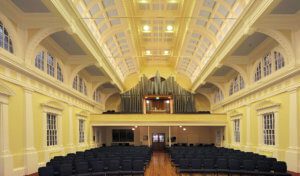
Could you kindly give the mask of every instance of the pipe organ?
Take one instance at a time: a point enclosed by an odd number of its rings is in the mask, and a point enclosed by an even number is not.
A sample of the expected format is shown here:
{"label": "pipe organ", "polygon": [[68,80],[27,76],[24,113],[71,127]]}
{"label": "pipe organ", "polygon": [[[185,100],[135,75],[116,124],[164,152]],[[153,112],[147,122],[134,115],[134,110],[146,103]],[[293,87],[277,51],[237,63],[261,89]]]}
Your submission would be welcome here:
{"label": "pipe organ", "polygon": [[188,113],[195,112],[194,94],[184,89],[175,81],[174,77],[170,77],[166,79],[160,77],[158,72],[153,79],[149,79],[144,75],[136,86],[129,90],[121,94],[121,113],[143,113],[144,104],[144,98],[148,96],[168,96],[172,97],[173,101],[172,107],[174,113]]}

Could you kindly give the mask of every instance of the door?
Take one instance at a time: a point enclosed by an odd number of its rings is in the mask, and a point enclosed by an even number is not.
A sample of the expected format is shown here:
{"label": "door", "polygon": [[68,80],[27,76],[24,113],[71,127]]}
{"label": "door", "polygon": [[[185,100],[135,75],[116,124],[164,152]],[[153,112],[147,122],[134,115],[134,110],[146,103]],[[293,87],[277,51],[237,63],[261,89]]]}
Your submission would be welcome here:
{"label": "door", "polygon": [[163,151],[165,147],[165,133],[153,133],[152,136],[152,149],[155,151]]}

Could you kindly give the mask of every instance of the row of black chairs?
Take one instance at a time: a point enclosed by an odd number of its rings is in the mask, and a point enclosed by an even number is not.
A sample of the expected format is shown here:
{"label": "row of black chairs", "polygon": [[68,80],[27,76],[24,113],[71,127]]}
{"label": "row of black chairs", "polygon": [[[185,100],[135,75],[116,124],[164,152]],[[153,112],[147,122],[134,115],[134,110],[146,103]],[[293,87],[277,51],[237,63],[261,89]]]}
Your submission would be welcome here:
{"label": "row of black chairs", "polygon": [[228,174],[251,175],[279,175],[288,176],[286,163],[281,161],[277,161],[275,158],[271,158],[261,155],[250,152],[243,152],[239,150],[215,147],[211,146],[193,147],[171,147],[169,152],[173,165],[177,167],[178,173],[217,173]]}
{"label": "row of black chairs", "polygon": [[148,164],[151,158],[152,151],[147,147],[140,147],[126,146],[118,147],[103,147],[87,150],[86,151],[67,154],[66,156],[57,156],[53,158],[47,163],[45,167],[39,168],[39,176],[59,176],[78,175],[82,176],[95,175],[143,175],[145,168]]}

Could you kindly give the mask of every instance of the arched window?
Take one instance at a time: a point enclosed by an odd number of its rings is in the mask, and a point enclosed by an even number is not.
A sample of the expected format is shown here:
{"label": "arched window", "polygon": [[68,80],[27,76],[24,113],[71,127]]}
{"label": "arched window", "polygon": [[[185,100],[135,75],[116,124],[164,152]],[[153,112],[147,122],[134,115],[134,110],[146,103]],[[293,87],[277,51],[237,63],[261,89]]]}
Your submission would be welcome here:
{"label": "arched window", "polygon": [[11,38],[8,33],[7,29],[6,29],[1,21],[0,22],[0,47],[3,48],[11,53],[15,52],[13,50],[13,45],[11,39]]}
{"label": "arched window", "polygon": [[254,81],[257,81],[264,77],[265,77],[282,68],[285,66],[285,62],[283,57],[281,53],[277,51],[273,51],[268,53],[261,59],[263,60],[259,61],[256,67]]}
{"label": "arched window", "polygon": [[222,89],[217,88],[217,89],[214,93],[214,103],[217,103],[223,100],[224,98],[223,94],[221,90]]}
{"label": "arched window", "polygon": [[242,77],[239,73],[238,75],[233,78],[230,82],[230,84],[229,95],[235,94],[234,93],[239,91],[245,87],[243,78]]}
{"label": "arched window", "polygon": [[44,71],[44,51],[40,51],[36,56],[35,61],[35,67],[39,68],[40,70]]}
{"label": "arched window", "polygon": [[99,102],[100,102],[101,98],[101,95],[100,88],[97,88],[94,92],[93,97],[94,101]]}
{"label": "arched window", "polygon": [[82,78],[78,75],[76,75],[73,81],[73,88],[78,91],[86,95],[87,95],[87,89],[86,84],[83,78]]}
{"label": "arched window", "polygon": [[[38,52],[35,58],[35,67],[53,77],[54,77],[58,78],[56,79],[62,82],[64,81],[63,76],[62,68],[58,61],[55,57],[45,50],[42,50]],[[48,69],[45,69],[46,68]]]}

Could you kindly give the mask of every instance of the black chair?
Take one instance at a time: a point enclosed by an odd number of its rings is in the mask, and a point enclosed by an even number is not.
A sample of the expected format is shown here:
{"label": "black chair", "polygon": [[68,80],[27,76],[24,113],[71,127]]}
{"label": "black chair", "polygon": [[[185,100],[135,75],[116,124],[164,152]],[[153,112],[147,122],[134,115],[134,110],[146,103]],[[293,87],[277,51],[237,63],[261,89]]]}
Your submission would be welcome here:
{"label": "black chair", "polygon": [[205,158],[203,161],[203,167],[200,172],[201,173],[215,173],[216,171],[214,166],[215,162],[214,164],[214,159],[212,158]]}
{"label": "black chair", "polygon": [[91,165],[92,171],[91,175],[94,176],[102,176],[106,175],[105,171],[104,170],[104,165],[102,161],[98,161],[96,162],[92,162]]}
{"label": "black chair", "polygon": [[120,164],[119,160],[110,160],[108,166],[108,172],[107,170],[106,175],[118,175],[120,171]]}
{"label": "black chair", "polygon": [[120,174],[123,175],[131,175],[132,173],[132,161],[130,160],[123,160],[121,164],[121,169]]}
{"label": "black chair", "polygon": [[229,169],[228,173],[231,174],[241,174],[240,163],[241,162],[237,159],[229,159],[228,164],[228,169]]}
{"label": "black chair", "polygon": [[76,176],[90,176],[89,169],[89,167],[88,162],[78,162],[80,163],[75,163]]}
{"label": "black chair", "polygon": [[224,174],[229,172],[228,168],[228,164],[227,159],[223,158],[218,158],[216,162],[216,169],[217,173],[222,173]]}
{"label": "black chair", "polygon": [[187,159],[180,159],[178,168],[178,172],[181,173],[187,173],[192,170],[189,169],[189,160]]}
{"label": "black chair", "polygon": [[201,171],[202,165],[202,160],[200,159],[192,159],[190,163],[191,167],[190,173],[197,173]]}
{"label": "black chair", "polygon": [[73,176],[73,170],[71,162],[70,164],[62,164],[60,167],[59,175],[62,176]]}
{"label": "black chair", "polygon": [[279,161],[277,162],[275,162],[273,166],[274,171],[274,175],[279,176],[289,176],[292,174],[287,173],[287,166],[285,162]]}
{"label": "black chair", "polygon": [[264,160],[259,160],[257,163],[257,174],[262,175],[273,175],[272,171],[271,173],[271,168],[268,161]]}
{"label": "black chair", "polygon": [[144,164],[142,160],[133,160],[132,165],[133,168],[132,173],[134,175],[144,175]]}
{"label": "black chair", "polygon": [[242,168],[243,168],[241,171],[242,174],[251,175],[255,175],[256,171],[255,173],[255,162],[252,160],[243,160],[242,164]]}
{"label": "black chair", "polygon": [[38,172],[39,176],[54,176],[54,171],[52,166],[48,166],[44,167],[40,167],[38,170]]}

